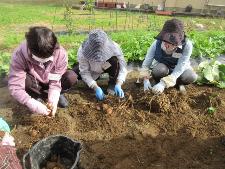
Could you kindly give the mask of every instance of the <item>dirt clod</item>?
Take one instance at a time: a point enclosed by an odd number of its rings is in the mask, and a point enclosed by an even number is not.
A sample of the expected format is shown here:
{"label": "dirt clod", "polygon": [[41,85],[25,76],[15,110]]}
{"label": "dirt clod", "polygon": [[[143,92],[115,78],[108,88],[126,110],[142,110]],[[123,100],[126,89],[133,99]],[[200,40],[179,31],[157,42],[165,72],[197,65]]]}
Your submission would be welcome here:
{"label": "dirt clod", "polygon": [[31,129],[29,132],[30,136],[35,137],[38,135],[38,131],[34,129]]}
{"label": "dirt clod", "polygon": [[112,108],[108,108],[107,110],[106,108],[106,113],[110,115],[111,115],[113,111]]}
{"label": "dirt clod", "polygon": [[103,103],[102,106],[103,111],[106,111],[109,107],[107,104]]}
{"label": "dirt clod", "polygon": [[98,104],[96,107],[96,110],[100,111],[101,109],[101,108]]}

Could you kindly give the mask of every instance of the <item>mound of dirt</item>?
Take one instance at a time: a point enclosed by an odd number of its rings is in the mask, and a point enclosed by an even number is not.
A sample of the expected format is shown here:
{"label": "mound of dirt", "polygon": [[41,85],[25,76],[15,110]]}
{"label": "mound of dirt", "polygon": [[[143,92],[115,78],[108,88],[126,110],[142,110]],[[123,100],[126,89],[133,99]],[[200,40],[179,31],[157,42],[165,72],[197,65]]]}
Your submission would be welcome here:
{"label": "mound of dirt", "polygon": [[[225,152],[225,147],[221,144],[220,140],[224,138],[225,130],[225,91],[214,87],[204,86],[190,85],[186,87],[187,91],[187,95],[181,95],[176,88],[167,89],[162,95],[154,95],[150,92],[144,93],[142,85],[138,87],[135,83],[136,79],[129,79],[123,87],[126,94],[124,100],[113,96],[108,96],[104,101],[99,102],[95,99],[94,92],[81,83],[75,87],[65,95],[71,105],[66,109],[59,109],[55,118],[44,117],[31,115],[28,110],[11,99],[9,99],[9,95],[5,94],[4,98],[0,98],[1,108],[1,114],[11,125],[13,129],[12,133],[15,138],[19,157],[22,158],[23,154],[36,142],[41,139],[50,135],[57,134],[63,134],[83,143],[83,150],[81,154],[80,168],[87,169],[147,169],[162,169],[166,168],[173,169],[179,168],[186,169],[192,168],[205,169],[225,168],[224,160]],[[215,108],[215,112],[208,112],[209,107]],[[106,89],[105,83],[101,83],[102,87]]]}

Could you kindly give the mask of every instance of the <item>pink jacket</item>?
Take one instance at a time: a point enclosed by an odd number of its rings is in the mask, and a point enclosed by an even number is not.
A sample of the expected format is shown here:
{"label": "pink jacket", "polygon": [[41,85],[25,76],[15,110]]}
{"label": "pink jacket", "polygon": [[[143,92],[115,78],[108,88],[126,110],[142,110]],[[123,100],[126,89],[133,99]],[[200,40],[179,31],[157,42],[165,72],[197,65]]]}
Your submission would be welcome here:
{"label": "pink jacket", "polygon": [[[14,52],[12,56],[9,75],[8,85],[10,93],[14,98],[22,104],[26,104],[31,97],[25,90],[25,84],[26,74],[28,73],[32,75],[36,78],[36,80],[42,83],[49,84],[49,92],[48,97],[51,98],[55,98],[50,96],[53,95],[56,91],[59,92],[61,91],[61,80],[60,82],[61,77],[65,72],[67,68],[68,63],[68,59],[66,51],[63,47],[60,46],[59,49],[56,49],[53,54],[53,60],[46,68],[46,69],[38,62],[34,60],[31,56],[31,54],[27,46],[26,42],[23,42]],[[59,79],[55,79],[49,78],[55,75],[60,78]]]}

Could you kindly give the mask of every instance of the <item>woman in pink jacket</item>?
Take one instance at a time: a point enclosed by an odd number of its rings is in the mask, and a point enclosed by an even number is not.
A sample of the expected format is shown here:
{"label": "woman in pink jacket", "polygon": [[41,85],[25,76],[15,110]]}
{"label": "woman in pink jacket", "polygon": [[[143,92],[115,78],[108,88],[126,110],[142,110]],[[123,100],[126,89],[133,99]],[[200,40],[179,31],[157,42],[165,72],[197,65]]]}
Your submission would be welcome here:
{"label": "woman in pink jacket", "polygon": [[[73,84],[77,82],[77,75],[72,71],[67,70],[68,60],[66,50],[58,44],[57,39],[54,33],[49,29],[45,27],[30,27],[29,32],[25,34],[26,40],[14,51],[11,62],[8,85],[11,95],[19,102],[25,105],[33,112],[43,115],[49,115],[50,111],[54,117],[57,109],[57,104],[61,107],[67,107],[68,103],[65,97],[60,93],[69,89]],[[39,101],[39,98],[43,100],[52,105],[52,111],[44,104]]]}

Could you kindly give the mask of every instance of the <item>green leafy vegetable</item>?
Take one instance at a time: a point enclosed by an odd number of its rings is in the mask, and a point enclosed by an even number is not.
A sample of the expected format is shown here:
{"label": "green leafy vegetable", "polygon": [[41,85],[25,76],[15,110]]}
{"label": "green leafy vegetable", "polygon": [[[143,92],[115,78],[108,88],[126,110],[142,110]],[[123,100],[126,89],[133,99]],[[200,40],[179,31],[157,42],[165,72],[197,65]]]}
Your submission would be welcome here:
{"label": "green leafy vegetable", "polygon": [[8,73],[10,64],[10,53],[4,52],[0,52],[0,76],[3,76]]}
{"label": "green leafy vegetable", "polygon": [[204,84],[211,84],[216,86],[220,88],[225,88],[225,64],[221,64],[220,62],[215,60],[211,61],[209,61],[207,60],[200,63],[198,67],[198,74],[199,76],[197,81],[199,85]]}

